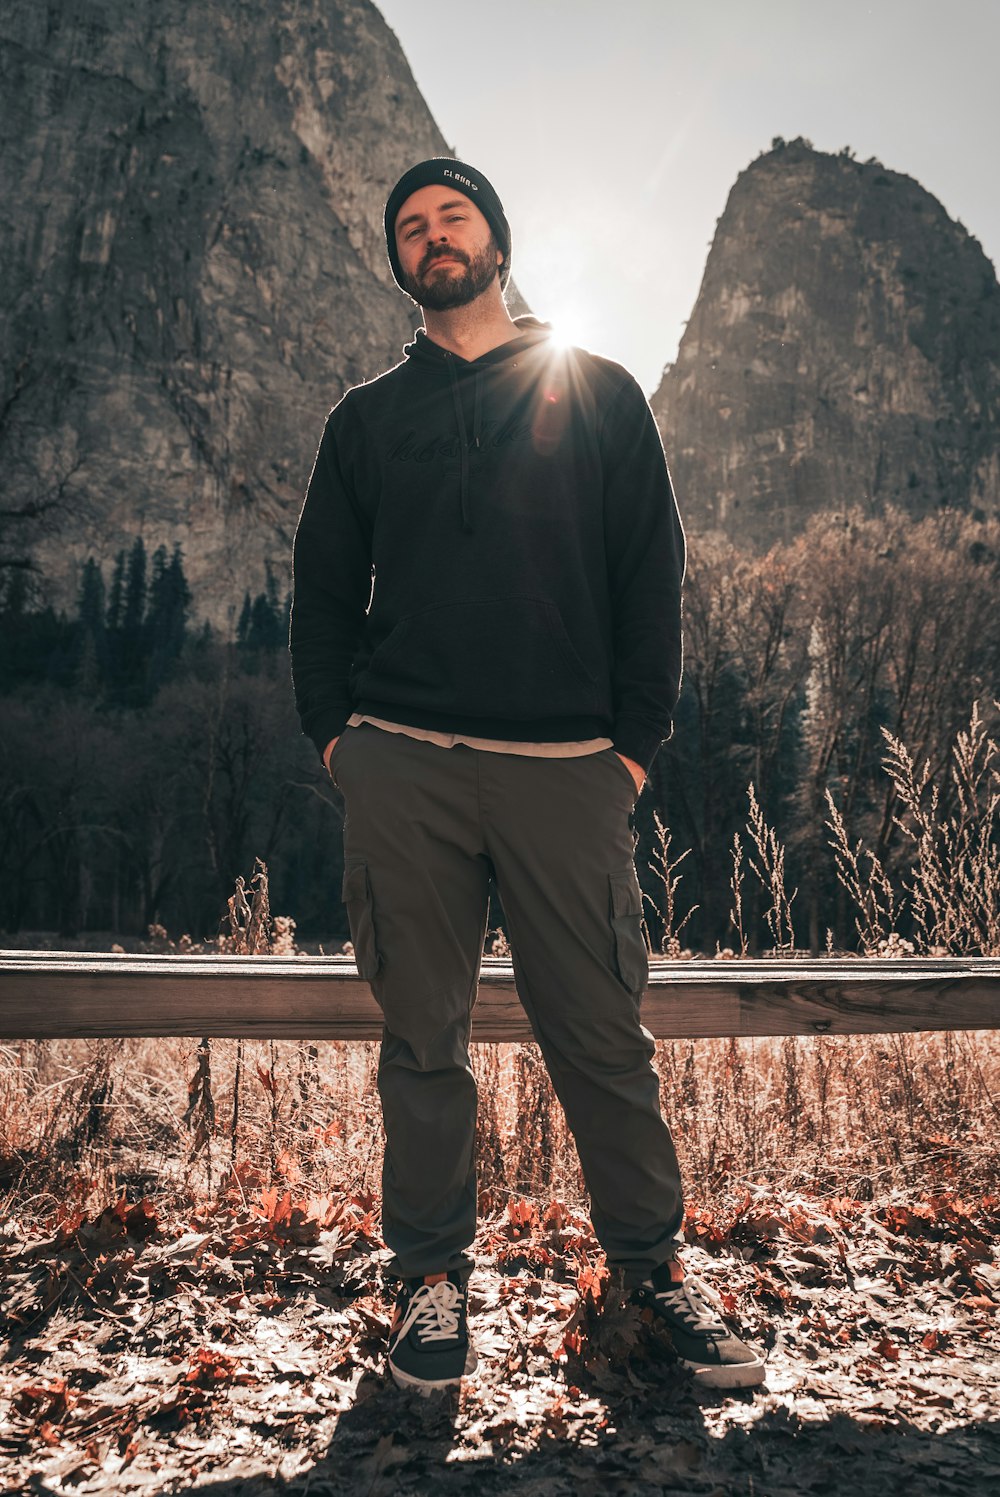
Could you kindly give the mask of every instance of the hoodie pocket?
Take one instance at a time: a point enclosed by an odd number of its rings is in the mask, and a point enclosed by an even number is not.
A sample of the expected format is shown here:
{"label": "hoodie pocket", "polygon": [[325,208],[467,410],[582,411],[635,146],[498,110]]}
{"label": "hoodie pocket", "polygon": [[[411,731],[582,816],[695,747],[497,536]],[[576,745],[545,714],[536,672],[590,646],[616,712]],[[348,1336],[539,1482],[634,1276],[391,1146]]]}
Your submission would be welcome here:
{"label": "hoodie pocket", "polygon": [[599,711],[597,685],[569,638],[558,607],[545,599],[517,597],[485,601],[436,605],[404,618],[375,652],[357,684],[357,696],[425,710],[450,712],[469,717],[530,718],[588,714]]}

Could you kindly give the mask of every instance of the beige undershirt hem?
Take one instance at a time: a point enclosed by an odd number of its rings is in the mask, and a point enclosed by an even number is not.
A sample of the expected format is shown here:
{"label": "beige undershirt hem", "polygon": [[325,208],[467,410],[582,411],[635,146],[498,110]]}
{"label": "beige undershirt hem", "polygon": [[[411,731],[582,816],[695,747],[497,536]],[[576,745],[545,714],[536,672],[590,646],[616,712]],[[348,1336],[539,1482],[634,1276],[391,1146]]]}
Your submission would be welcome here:
{"label": "beige undershirt hem", "polygon": [[583,741],[539,743],[489,739],[422,729],[355,713],[348,720],[347,727],[356,727],[364,723],[449,748],[459,744],[483,750],[537,757],[556,758],[583,756],[614,747],[611,738],[602,737]]}

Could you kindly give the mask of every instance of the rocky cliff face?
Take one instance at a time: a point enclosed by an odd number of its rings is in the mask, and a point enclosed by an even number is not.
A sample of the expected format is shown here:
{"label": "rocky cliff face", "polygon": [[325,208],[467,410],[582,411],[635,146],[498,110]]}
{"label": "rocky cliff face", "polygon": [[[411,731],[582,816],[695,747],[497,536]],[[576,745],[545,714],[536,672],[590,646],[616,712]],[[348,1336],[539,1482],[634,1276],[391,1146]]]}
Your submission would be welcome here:
{"label": "rocky cliff face", "polygon": [[139,532],[149,548],[181,542],[198,613],[224,626],[248,589],[261,590],[268,562],[283,587],[289,576],[292,533],[325,415],[347,387],[396,363],[414,321],[387,268],[381,224],[384,195],[403,169],[425,155],[451,154],[415,85],[396,38],[368,0],[165,0],[139,5],[103,0],[69,8],[55,0],[7,0],[0,18],[0,348],[0,457],[4,507],[40,506],[43,534],[34,536],[35,555],[60,600],[72,598],[78,568],[89,551],[102,558]]}
{"label": "rocky cliff face", "polygon": [[874,512],[888,499],[921,514],[945,505],[1000,510],[1000,301],[995,270],[975,240],[917,183],[876,163],[818,153],[799,140],[759,157],[734,184],[710,252],[701,289],[677,356],[652,401],[665,441],[685,522],[692,530],[719,530],[756,548],[792,536],[811,512],[860,502]]}

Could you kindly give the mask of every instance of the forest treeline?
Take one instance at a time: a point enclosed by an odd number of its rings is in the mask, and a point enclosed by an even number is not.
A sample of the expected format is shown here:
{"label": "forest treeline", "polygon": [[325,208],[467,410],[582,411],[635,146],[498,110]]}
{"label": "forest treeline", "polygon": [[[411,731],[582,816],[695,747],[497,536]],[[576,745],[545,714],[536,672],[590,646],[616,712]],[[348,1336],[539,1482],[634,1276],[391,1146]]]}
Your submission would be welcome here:
{"label": "forest treeline", "polygon": [[[85,563],[76,607],[66,614],[33,605],[20,568],[0,577],[0,926],[9,939],[20,931],[143,933],[152,923],[203,940],[222,930],[235,878],[250,875],[258,856],[269,866],[272,909],[295,918],[300,938],[334,940],[349,933],[340,899],[342,802],[298,728],[286,652],[289,600],[271,575],[260,594],[246,596],[233,638],[196,623],[180,550],[147,553],[139,538],[105,570],[93,557]],[[993,730],[1000,672],[1000,520],[948,512],[917,522],[895,508],[875,518],[857,510],[814,517],[798,538],[755,557],[728,541],[691,535],[684,601],[684,679],[672,738],[662,749],[636,811],[637,861],[654,945],[662,939],[668,891],[656,872],[657,818],[669,830],[677,922],[691,908],[682,943],[710,954],[733,943],[733,838],[747,842],[749,787],[785,852],[785,879],[797,947],[853,949],[855,913],[837,879],[830,843],[828,791],[841,812],[851,841],[861,840],[893,877],[903,879],[914,849],[898,825],[902,810],[884,766],[887,732],[902,740],[918,763],[929,761],[944,817],[961,789],[946,774],[952,749],[975,701]],[[752,952],[772,944],[763,918],[769,898],[751,881],[744,889],[743,924]],[[910,920],[904,903],[897,924],[904,937]]]}

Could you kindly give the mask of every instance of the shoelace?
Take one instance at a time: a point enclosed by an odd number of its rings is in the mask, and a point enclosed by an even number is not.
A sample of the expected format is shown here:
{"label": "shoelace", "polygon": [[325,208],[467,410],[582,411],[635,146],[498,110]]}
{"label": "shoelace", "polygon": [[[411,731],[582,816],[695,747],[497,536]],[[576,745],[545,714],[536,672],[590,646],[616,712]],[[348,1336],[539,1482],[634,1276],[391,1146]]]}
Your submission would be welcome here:
{"label": "shoelace", "polygon": [[398,1334],[401,1341],[413,1325],[417,1325],[421,1339],[429,1341],[453,1339],[457,1336],[460,1322],[459,1307],[464,1291],[446,1280],[433,1285],[422,1284],[414,1293]]}
{"label": "shoelace", "polygon": [[670,1307],[692,1330],[700,1332],[726,1334],[726,1327],[704,1298],[709,1292],[704,1284],[689,1273],[683,1281],[670,1289],[655,1292],[655,1299],[666,1301]]}

